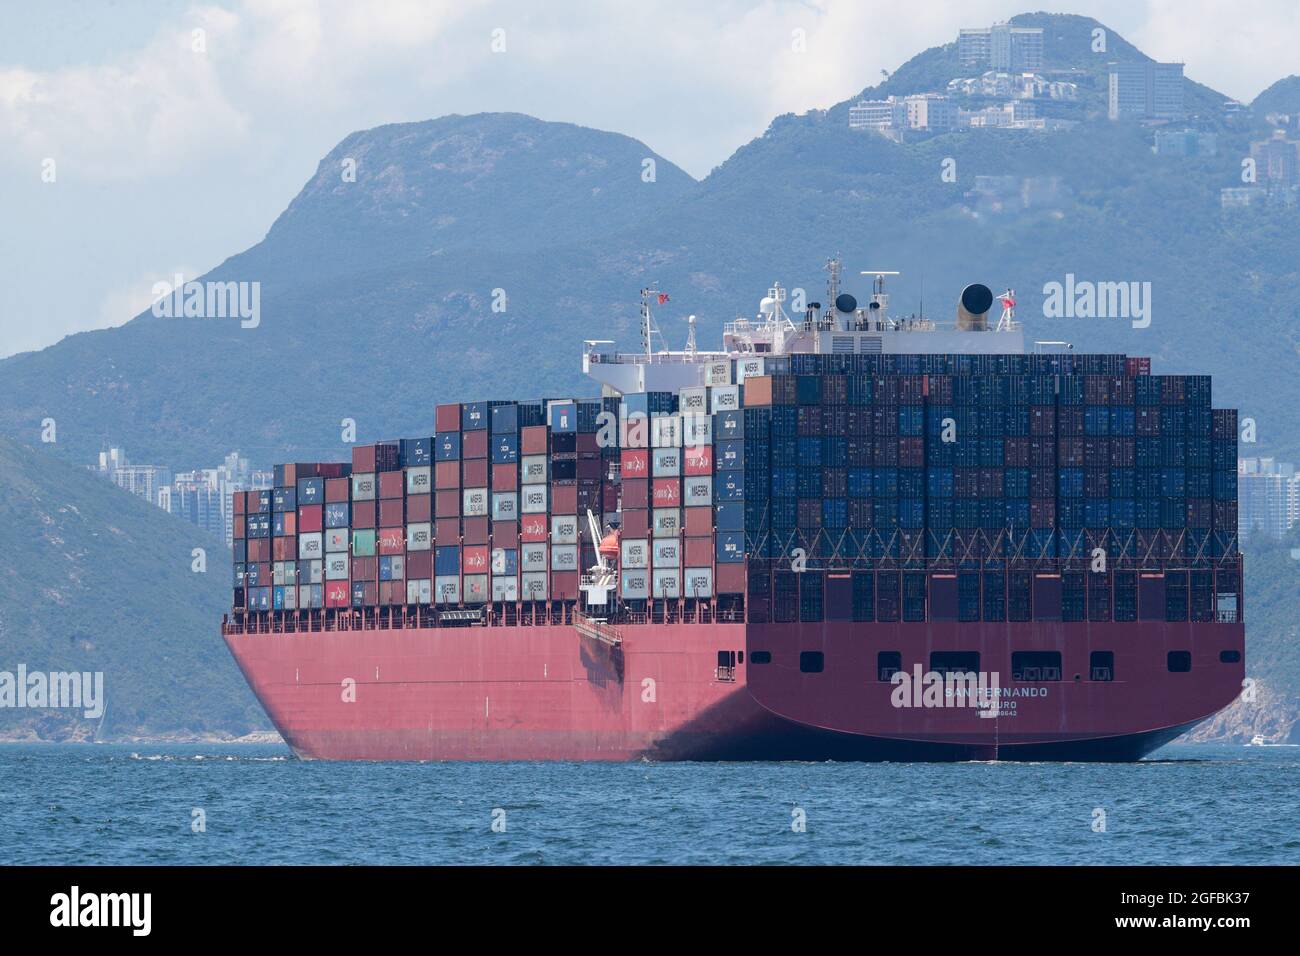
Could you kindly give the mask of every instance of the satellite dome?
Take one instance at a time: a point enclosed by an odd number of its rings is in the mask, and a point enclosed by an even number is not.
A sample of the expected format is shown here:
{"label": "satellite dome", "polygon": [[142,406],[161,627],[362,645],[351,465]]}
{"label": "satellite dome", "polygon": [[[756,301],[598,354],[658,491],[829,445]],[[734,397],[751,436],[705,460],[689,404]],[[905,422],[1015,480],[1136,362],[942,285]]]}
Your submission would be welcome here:
{"label": "satellite dome", "polygon": [[837,310],[844,313],[851,313],[855,311],[857,307],[857,302],[854,296],[848,293],[840,293],[835,300],[835,305]]}

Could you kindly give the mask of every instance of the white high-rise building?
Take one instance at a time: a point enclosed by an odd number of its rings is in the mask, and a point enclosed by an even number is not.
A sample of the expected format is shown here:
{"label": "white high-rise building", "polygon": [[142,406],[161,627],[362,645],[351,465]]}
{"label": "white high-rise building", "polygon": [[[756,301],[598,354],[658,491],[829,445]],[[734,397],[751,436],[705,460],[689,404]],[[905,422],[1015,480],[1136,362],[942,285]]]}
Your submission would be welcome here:
{"label": "white high-rise building", "polygon": [[1183,63],[1161,63],[1149,62],[1109,63],[1109,86],[1108,115],[1111,120],[1128,119],[1175,119],[1183,117]]}
{"label": "white high-rise building", "polygon": [[1043,28],[1014,27],[1007,23],[997,23],[990,27],[960,29],[958,39],[958,53],[960,65],[965,68],[986,66],[1001,72],[1019,72],[1040,69],[1044,62]]}

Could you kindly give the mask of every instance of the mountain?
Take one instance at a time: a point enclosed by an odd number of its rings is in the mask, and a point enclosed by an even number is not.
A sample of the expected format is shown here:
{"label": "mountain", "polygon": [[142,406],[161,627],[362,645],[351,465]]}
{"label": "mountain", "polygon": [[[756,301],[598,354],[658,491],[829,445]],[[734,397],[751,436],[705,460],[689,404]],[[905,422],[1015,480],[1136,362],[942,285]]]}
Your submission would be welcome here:
{"label": "mountain", "polygon": [[[221,542],[86,471],[53,459],[47,451],[0,438],[0,526],[4,531],[5,560],[0,568],[0,671],[16,675],[21,664],[29,672],[102,672],[105,709],[101,720],[87,720],[84,710],[0,707],[0,739],[102,739],[161,734],[241,734],[270,727],[216,631],[229,599],[229,553]],[[192,571],[195,547],[206,550],[207,573]]]}
{"label": "mountain", "polygon": [[1300,75],[1291,75],[1276,82],[1260,93],[1251,104],[1251,109],[1256,116],[1261,117],[1271,113],[1279,113],[1295,116],[1300,115]]}

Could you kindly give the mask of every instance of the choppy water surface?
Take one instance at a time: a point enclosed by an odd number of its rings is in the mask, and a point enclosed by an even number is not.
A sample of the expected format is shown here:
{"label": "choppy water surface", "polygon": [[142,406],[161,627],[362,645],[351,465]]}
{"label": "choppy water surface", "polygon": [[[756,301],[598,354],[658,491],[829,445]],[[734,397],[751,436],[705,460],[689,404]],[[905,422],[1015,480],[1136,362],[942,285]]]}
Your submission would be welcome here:
{"label": "choppy water surface", "polygon": [[84,863],[89,864],[709,864],[1300,864],[1300,749],[1172,745],[1139,764],[436,764],[304,763],[273,746],[0,745],[0,864]]}

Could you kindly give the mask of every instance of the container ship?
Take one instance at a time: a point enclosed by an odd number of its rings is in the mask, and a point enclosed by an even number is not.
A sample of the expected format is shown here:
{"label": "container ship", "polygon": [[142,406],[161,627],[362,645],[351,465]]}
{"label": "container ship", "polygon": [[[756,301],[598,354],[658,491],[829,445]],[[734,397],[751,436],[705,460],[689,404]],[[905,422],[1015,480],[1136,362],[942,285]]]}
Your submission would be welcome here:
{"label": "container ship", "polygon": [[653,318],[668,296],[641,290],[641,351],[624,354],[602,339],[583,344],[583,372],[599,385],[599,397],[436,404],[430,434],[352,447],[350,461],[278,465],[273,489],[235,493],[233,604],[221,627],[229,649],[280,733],[299,758],[374,760],[1137,760],[1233,701],[1244,681],[1243,570],[1237,544],[1236,411],[1212,408],[1209,376],[1152,374],[1149,358],[1076,353],[1061,343],[1026,344],[1009,289],[994,320],[994,294],[981,283],[964,288],[951,323],[890,315],[885,273],[873,273],[867,303],[840,289],[840,261],[829,260],[826,303],[802,302],[774,283],[754,316],[725,324],[721,351],[697,350],[692,316],[685,349],[668,350]]}

